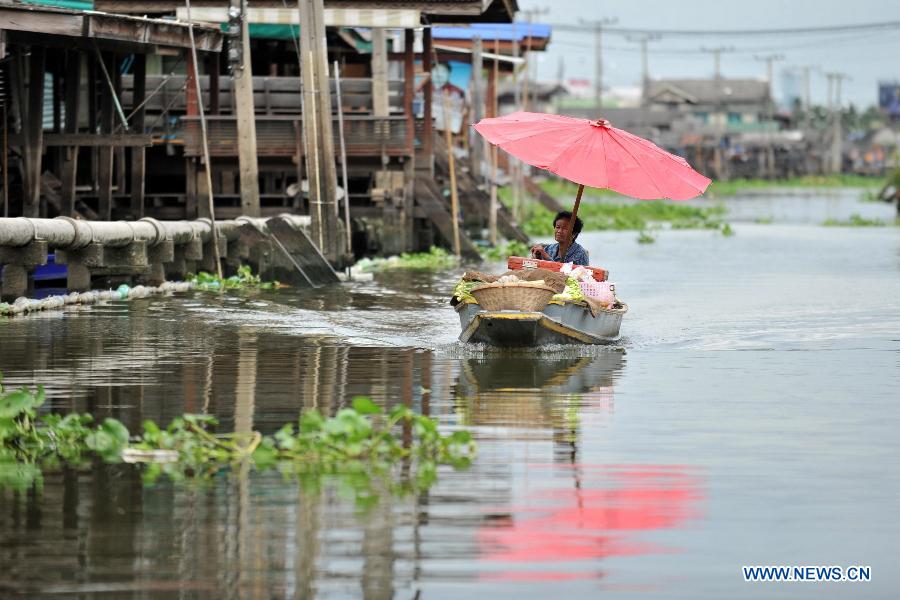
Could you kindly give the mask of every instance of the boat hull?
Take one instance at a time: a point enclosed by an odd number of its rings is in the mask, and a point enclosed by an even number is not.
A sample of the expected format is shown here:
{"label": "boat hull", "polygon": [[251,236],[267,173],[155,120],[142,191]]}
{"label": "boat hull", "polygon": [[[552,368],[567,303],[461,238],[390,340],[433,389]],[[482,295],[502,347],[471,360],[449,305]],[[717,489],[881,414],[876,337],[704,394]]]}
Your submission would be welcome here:
{"label": "boat hull", "polygon": [[476,304],[461,304],[457,307],[462,329],[459,339],[464,342],[481,343],[497,346],[528,346],[552,344],[601,344],[618,339],[622,318],[627,311],[627,305],[620,309],[601,309],[596,316],[592,316],[588,308],[583,305],[568,303],[563,305],[550,304],[540,312],[504,311],[486,311]]}

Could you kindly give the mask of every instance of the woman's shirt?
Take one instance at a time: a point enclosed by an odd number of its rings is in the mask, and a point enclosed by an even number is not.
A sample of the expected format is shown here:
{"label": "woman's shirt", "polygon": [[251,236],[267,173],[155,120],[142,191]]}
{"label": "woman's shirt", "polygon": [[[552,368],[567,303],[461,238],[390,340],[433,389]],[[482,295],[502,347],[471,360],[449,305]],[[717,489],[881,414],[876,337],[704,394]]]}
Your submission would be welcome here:
{"label": "woman's shirt", "polygon": [[589,266],[589,259],[588,252],[581,246],[577,242],[573,242],[566,253],[565,260],[560,260],[559,255],[559,243],[550,244],[545,246],[544,249],[550,256],[553,261],[558,262],[573,263],[577,265],[585,266]]}

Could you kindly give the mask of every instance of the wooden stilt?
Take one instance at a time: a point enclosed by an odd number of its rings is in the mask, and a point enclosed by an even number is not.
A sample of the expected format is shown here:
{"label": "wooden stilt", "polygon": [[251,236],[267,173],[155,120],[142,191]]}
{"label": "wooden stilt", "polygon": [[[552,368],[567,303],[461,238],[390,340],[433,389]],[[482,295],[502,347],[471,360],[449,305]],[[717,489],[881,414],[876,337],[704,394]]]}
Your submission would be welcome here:
{"label": "wooden stilt", "polygon": [[[66,51],[66,74],[64,90],[65,102],[65,133],[70,134],[78,133],[78,124],[82,53],[76,50]],[[71,217],[75,215],[76,188],[76,180],[79,148],[75,145],[63,149],[63,157],[61,171],[61,192],[63,211],[64,215]]]}
{"label": "wooden stilt", "polygon": [[459,226],[459,209],[456,177],[451,126],[451,118],[449,108],[449,93],[445,91],[442,96],[443,104],[443,120],[445,140],[447,147],[448,161],[450,177],[451,207],[451,211],[454,253],[457,257],[461,257],[461,250]]}
{"label": "wooden stilt", "polygon": [[27,187],[23,209],[23,216],[30,217],[40,217],[40,185],[43,145],[44,71],[45,73],[46,51],[45,47],[35,46],[31,48],[29,62],[29,76],[26,130],[26,153]]}
{"label": "wooden stilt", "polygon": [[[97,83],[97,67],[98,59],[90,55],[87,57],[88,79],[88,131],[92,133],[98,131],[99,119],[99,113]],[[90,167],[92,190],[96,195],[99,191],[99,147],[90,147]]]}
{"label": "wooden stilt", "polygon": [[423,118],[424,122],[422,146],[423,154],[428,162],[427,169],[431,176],[434,172],[434,143],[433,120],[433,98],[434,88],[431,78],[431,74],[433,62],[433,41],[431,28],[424,28],[423,33],[423,47],[422,60],[427,80],[423,88],[424,102],[424,113]]}
{"label": "wooden stilt", "polygon": [[415,117],[413,109],[413,102],[415,94],[415,76],[414,53],[415,33],[413,29],[406,29],[404,33],[404,109],[406,116],[406,141],[408,161],[404,165],[404,170],[408,175],[404,181],[403,203],[400,211],[398,227],[402,236],[401,244],[404,252],[413,250],[414,238],[413,223],[414,195],[414,184],[416,155],[415,148]]}
{"label": "wooden stilt", "polygon": [[[115,166],[114,172],[115,176],[115,186],[117,194],[121,196],[125,193],[126,185],[126,179],[125,148],[122,146],[114,148]],[[114,72],[110,73],[113,83],[113,96],[114,102],[118,104],[119,100],[122,96],[122,75],[120,65],[118,60],[114,65]],[[117,110],[122,107],[116,106]]]}
{"label": "wooden stilt", "polygon": [[190,0],[185,0],[187,14],[188,28],[191,46],[190,50],[191,62],[195,69],[194,78],[202,134],[203,154],[206,170],[205,182],[207,187],[208,211],[211,222],[211,236],[216,272],[219,279],[223,277],[219,248],[219,236],[216,222],[211,174],[211,165],[206,122],[203,107],[198,74],[196,73],[197,57],[195,41],[191,16],[191,7]]}
{"label": "wooden stilt", "polygon": [[241,0],[242,17],[241,22],[242,65],[234,72],[233,83],[233,109],[237,116],[239,175],[241,207],[244,216],[260,216],[259,175],[257,157],[257,144],[249,31],[249,18],[246,0]]}
{"label": "wooden stilt", "polygon": [[347,171],[347,164],[341,92],[340,71],[338,61],[334,61],[334,69],[335,87],[338,110],[338,119],[340,148],[342,172],[342,182],[344,193],[343,203],[345,226],[345,246],[347,255],[352,255],[352,238],[349,203],[349,193]]}
{"label": "wooden stilt", "polygon": [[[131,191],[130,211],[133,219],[144,218],[146,161],[145,147],[131,147],[131,167],[130,171]],[[145,109],[142,105],[146,95],[146,54],[136,54],[133,69],[133,87],[132,128],[135,132],[140,134],[144,133],[145,121]]]}
{"label": "wooden stilt", "polygon": [[[498,148],[494,145],[490,145],[491,169],[489,232],[489,239],[492,245],[497,245],[497,222],[499,207],[497,177],[498,179]],[[499,70],[499,35],[495,34],[494,45],[494,59],[489,79],[488,94],[488,117],[496,117],[498,112],[498,102],[497,97]]]}
{"label": "wooden stilt", "polygon": [[337,214],[333,205],[336,197],[337,177],[333,142],[330,87],[328,79],[328,69],[323,0],[297,0],[300,22],[309,25],[300,28],[300,55],[303,62],[301,69],[303,95],[304,129],[310,159],[310,166],[315,165],[309,174],[310,183],[311,227],[313,240],[329,260],[336,261],[343,250],[339,246]]}
{"label": "wooden stilt", "polygon": [[[472,54],[471,65],[472,69],[471,80],[471,121],[477,123],[484,117],[484,99],[482,41],[481,36],[475,36],[472,41]],[[466,135],[470,145],[470,166],[472,175],[481,182],[482,176],[482,166],[484,158],[484,148],[485,140],[475,132],[474,128],[470,128]]]}
{"label": "wooden stilt", "polygon": [[211,115],[218,115],[220,111],[220,55],[216,53],[212,53],[208,58],[209,96],[210,100],[208,113]]}
{"label": "wooden stilt", "polygon": [[[98,153],[98,193],[99,201],[98,212],[101,220],[111,220],[113,204],[112,199],[113,175],[113,148],[109,146],[100,146]],[[114,104],[111,91],[104,88],[100,98],[100,129],[102,134],[111,134],[114,126]],[[104,52],[101,57],[105,65],[107,74],[113,72],[116,68],[116,54],[109,52]]]}

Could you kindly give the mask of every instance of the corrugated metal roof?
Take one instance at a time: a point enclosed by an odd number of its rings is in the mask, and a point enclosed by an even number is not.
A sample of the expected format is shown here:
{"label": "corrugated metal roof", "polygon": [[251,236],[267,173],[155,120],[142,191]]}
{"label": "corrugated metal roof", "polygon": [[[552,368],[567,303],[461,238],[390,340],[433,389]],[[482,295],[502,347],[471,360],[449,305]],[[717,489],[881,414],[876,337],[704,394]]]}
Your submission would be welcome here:
{"label": "corrugated metal roof", "polygon": [[648,83],[647,97],[651,99],[661,94],[668,93],[678,96],[684,97],[686,101],[699,104],[720,103],[758,103],[769,99],[769,84],[765,81],[754,79],[721,79],[669,79],[653,80]]}
{"label": "corrugated metal roof", "polygon": [[485,40],[514,41],[522,41],[529,37],[534,38],[549,38],[551,34],[551,26],[542,24],[530,23],[516,23],[512,24],[504,23],[474,23],[466,26],[446,26],[432,27],[432,35],[434,39],[452,40],[470,40],[477,36]]}

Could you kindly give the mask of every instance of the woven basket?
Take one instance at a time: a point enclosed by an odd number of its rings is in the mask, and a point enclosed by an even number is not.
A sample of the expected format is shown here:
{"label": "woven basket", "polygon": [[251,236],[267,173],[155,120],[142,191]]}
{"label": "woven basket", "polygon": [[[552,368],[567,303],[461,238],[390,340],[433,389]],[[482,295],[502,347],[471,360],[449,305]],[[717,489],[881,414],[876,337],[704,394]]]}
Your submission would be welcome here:
{"label": "woven basket", "polygon": [[482,308],[486,310],[497,310],[540,311],[546,306],[555,293],[554,289],[547,286],[524,283],[492,283],[474,287],[470,292]]}

